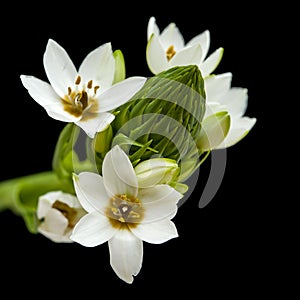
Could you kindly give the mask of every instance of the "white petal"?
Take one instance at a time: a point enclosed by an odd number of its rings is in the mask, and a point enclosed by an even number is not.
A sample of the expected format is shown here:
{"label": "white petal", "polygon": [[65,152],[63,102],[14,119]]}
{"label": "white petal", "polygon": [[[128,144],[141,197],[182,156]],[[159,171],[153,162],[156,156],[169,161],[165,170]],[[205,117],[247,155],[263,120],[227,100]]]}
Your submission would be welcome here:
{"label": "white petal", "polygon": [[156,244],[160,244],[165,242],[173,238],[179,237],[178,236],[178,235],[176,227],[174,223],[168,219],[165,219],[160,221],[144,224],[139,224],[137,227],[131,228],[131,231],[140,239],[149,243]]}
{"label": "white petal", "polygon": [[119,230],[115,236],[109,240],[110,262],[111,266],[120,279],[121,279],[128,283],[133,283],[133,275],[137,275],[142,267],[143,255],[143,242],[139,239],[134,236],[129,230]]}
{"label": "white petal", "polygon": [[243,116],[246,110],[248,103],[248,90],[244,88],[232,88],[222,97],[221,102],[225,104],[231,116],[235,117],[239,117]]}
{"label": "white petal", "polygon": [[131,163],[128,157],[122,149],[117,145],[112,148],[106,155],[104,159],[102,168],[103,174],[103,182],[107,192],[111,196],[109,197],[120,194],[130,195],[136,197],[137,195],[137,189],[138,185],[137,178]]}
{"label": "white petal", "polygon": [[174,46],[175,51],[177,51],[181,50],[184,46],[185,42],[183,37],[175,23],[170,23],[162,32],[160,36],[160,39],[163,46],[166,51],[170,46]]}
{"label": "white petal", "polygon": [[49,232],[43,229],[43,226],[42,226],[38,228],[38,232],[40,233],[49,239],[53,242],[60,243],[73,243],[73,242],[70,238],[70,232],[72,231],[68,231],[65,235],[60,235],[55,233]]}
{"label": "white petal", "polygon": [[147,44],[146,53],[146,58],[148,66],[150,70],[153,74],[157,74],[163,71],[168,69],[170,67],[167,58],[166,54],[166,50],[163,47],[159,39],[156,35],[152,35],[150,39]]}
{"label": "white petal", "polygon": [[202,33],[196,36],[189,41],[186,45],[187,46],[191,46],[195,44],[200,43],[202,50],[202,61],[203,61],[207,54],[209,49],[210,43],[210,32],[207,30]]}
{"label": "white petal", "polygon": [[90,172],[83,172],[78,175],[73,174],[73,181],[76,194],[80,203],[84,209],[88,212],[92,212],[96,210],[104,214],[105,208],[109,202],[109,198],[107,194],[104,186],[102,177],[98,174]]}
{"label": "white petal", "polygon": [[223,48],[219,48],[208,57],[199,67],[201,71],[202,76],[205,77],[212,73],[216,68],[219,64],[222,58],[224,50]]}
{"label": "white petal", "polygon": [[23,85],[28,91],[30,95],[36,102],[42,106],[60,102],[61,101],[59,96],[58,95],[54,90],[49,83],[43,81],[33,76],[21,75],[20,77]]}
{"label": "white petal", "polygon": [[147,223],[161,220],[176,212],[177,210],[177,204],[179,200],[184,196],[178,192],[174,189],[168,185],[157,185],[150,188],[140,189],[139,192],[138,197],[141,201],[144,209],[144,217],[141,223]]}
{"label": "white petal", "polygon": [[223,142],[227,135],[230,128],[231,118],[227,111],[222,111],[210,116],[206,118],[202,121],[202,126],[200,134],[197,140],[197,147],[203,151],[208,151],[215,148]]}
{"label": "white petal", "polygon": [[68,93],[68,88],[73,86],[77,76],[77,72],[75,67],[73,63],[64,48],[63,48],[57,43],[51,39],[49,39],[44,56],[44,67],[48,78],[52,86],[58,95],[62,98]]}
{"label": "white petal", "polygon": [[62,121],[65,122],[75,122],[81,119],[81,116],[77,117],[74,116],[65,110],[63,105],[62,102],[58,102],[58,103],[46,105],[44,105],[44,107],[49,116],[56,120]]}
{"label": "white petal", "polygon": [[206,104],[205,114],[203,120],[204,120],[210,116],[219,112],[222,112],[227,111],[227,106],[225,105],[223,105],[218,102],[210,102]]}
{"label": "white petal", "polygon": [[79,74],[82,78],[82,81],[87,83],[89,80],[93,80],[97,82],[100,86],[100,88],[105,89],[109,88],[112,84],[114,76],[115,68],[115,62],[112,50],[111,43],[106,43],[89,53],[83,61],[79,69]]}
{"label": "white petal", "polygon": [[118,229],[113,227],[110,222],[108,218],[102,215],[97,212],[93,212],[83,216],[75,226],[73,230],[72,234],[70,238],[74,241],[84,246],[88,247],[92,247],[97,246],[106,242],[110,239],[117,233]]}
{"label": "white petal", "polygon": [[215,148],[218,149],[227,148],[236,144],[237,143],[246,136],[255,124],[256,122],[256,118],[242,117],[244,118],[241,118],[233,119],[232,124],[228,133],[223,143],[222,143],[217,147]]}
{"label": "white petal", "polygon": [[104,112],[105,113],[88,113],[84,114],[82,119],[75,123],[80,127],[81,127],[90,138],[94,138],[95,134],[104,130],[105,130],[114,119],[115,117],[113,114]]}
{"label": "white petal", "polygon": [[140,77],[131,77],[124,80],[115,84],[104,92],[98,96],[99,106],[98,112],[107,112],[116,108],[120,106],[129,100],[136,92],[140,90],[146,81],[146,77]]}
{"label": "white petal", "polygon": [[207,103],[214,102],[221,102],[221,101],[230,89],[232,78],[232,73],[229,72],[218,75],[212,75],[205,78],[204,82],[206,94],[206,101]]}
{"label": "white petal", "polygon": [[71,207],[81,207],[76,197],[70,194],[64,193],[60,191],[52,191],[40,196],[38,200],[37,215],[38,218],[40,219],[44,217],[55,201],[59,200],[59,201],[64,203]]}
{"label": "white petal", "polygon": [[198,65],[201,63],[202,55],[201,45],[199,44],[195,44],[195,45],[188,47],[183,48],[183,49],[176,53],[172,59],[170,60],[170,64],[172,67],[175,66],[196,65]]}
{"label": "white petal", "polygon": [[59,235],[63,235],[68,225],[68,221],[66,217],[58,210],[53,208],[50,208],[44,218],[43,225],[43,229],[49,232],[55,233],[55,234]]}
{"label": "white petal", "polygon": [[158,36],[159,36],[160,32],[160,31],[156,23],[156,19],[153,17],[152,16],[149,20],[147,30],[147,40],[149,40],[152,34],[153,33]]}

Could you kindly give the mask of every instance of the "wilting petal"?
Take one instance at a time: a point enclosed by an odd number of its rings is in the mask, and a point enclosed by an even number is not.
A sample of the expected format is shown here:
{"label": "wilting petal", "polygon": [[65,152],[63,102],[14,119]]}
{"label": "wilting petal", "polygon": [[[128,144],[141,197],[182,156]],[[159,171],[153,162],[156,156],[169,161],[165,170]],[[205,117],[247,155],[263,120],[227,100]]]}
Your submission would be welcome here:
{"label": "wilting petal", "polygon": [[97,212],[93,212],[83,216],[75,226],[73,230],[72,234],[70,238],[74,241],[84,246],[89,247],[93,247],[102,244],[106,242],[110,239],[117,233],[118,229],[112,226],[107,217],[103,216]]}
{"label": "wilting petal", "polygon": [[109,241],[110,262],[111,266],[115,272],[119,277],[121,279],[128,283],[133,283],[133,275],[137,275],[141,269],[143,258],[143,242],[132,234],[129,230],[119,230]]}
{"label": "wilting petal", "polygon": [[135,76],[137,77],[131,77],[124,80],[115,84],[110,88],[98,96],[99,107],[98,112],[107,112],[112,110],[123,104],[129,100],[138,91],[139,91],[146,81],[146,77],[141,77]]}
{"label": "wilting petal", "polygon": [[153,74],[157,74],[169,68],[169,65],[166,54],[166,50],[163,47],[159,39],[156,35],[153,34],[148,42],[146,50],[146,55],[147,63],[149,68]]}
{"label": "wilting petal", "polygon": [[48,78],[52,86],[58,95],[62,98],[68,93],[68,88],[73,86],[77,76],[77,72],[75,67],[73,63],[64,48],[63,48],[57,43],[51,39],[49,39],[44,56],[44,67]]}
{"label": "wilting petal", "polygon": [[88,113],[84,114],[82,119],[75,124],[81,127],[90,138],[94,138],[95,134],[98,132],[104,131],[114,119],[115,117],[114,115],[110,113],[105,112],[103,113]]}
{"label": "wilting petal", "polygon": [[176,53],[172,59],[170,61],[170,66],[176,66],[195,65],[199,65],[201,62],[202,56],[202,52],[201,45],[199,44],[195,44],[195,45],[188,47],[183,48],[183,49]]}
{"label": "wilting petal", "polygon": [[165,219],[160,221],[144,224],[138,224],[138,226],[131,228],[131,231],[140,239],[149,243],[156,244],[160,244],[165,242],[173,238],[179,237],[178,236],[178,235],[176,227],[174,223],[168,219]]}
{"label": "wilting petal", "polygon": [[103,181],[107,192],[109,196],[113,196],[118,194],[122,194],[129,195],[136,197],[138,184],[136,176],[134,170],[130,161],[128,157],[122,149],[118,146],[114,146],[106,155],[104,159],[102,168],[103,176]]}
{"label": "wilting petal", "polygon": [[113,81],[115,69],[115,61],[112,50],[111,43],[106,43],[89,53],[83,61],[79,69],[79,74],[82,78],[82,82],[87,82],[90,80],[96,81],[100,86],[100,88],[106,89],[111,86]]}
{"label": "wilting petal", "polygon": [[202,76],[205,77],[212,73],[216,68],[219,64],[222,58],[224,49],[223,48],[219,48],[208,57],[199,67],[201,71]]}
{"label": "wilting petal", "polygon": [[80,203],[84,209],[88,212],[94,212],[95,210],[104,213],[105,208],[109,202],[109,198],[107,194],[104,186],[102,177],[98,174],[90,172],[83,172],[78,175],[73,174],[73,181],[76,194]]}

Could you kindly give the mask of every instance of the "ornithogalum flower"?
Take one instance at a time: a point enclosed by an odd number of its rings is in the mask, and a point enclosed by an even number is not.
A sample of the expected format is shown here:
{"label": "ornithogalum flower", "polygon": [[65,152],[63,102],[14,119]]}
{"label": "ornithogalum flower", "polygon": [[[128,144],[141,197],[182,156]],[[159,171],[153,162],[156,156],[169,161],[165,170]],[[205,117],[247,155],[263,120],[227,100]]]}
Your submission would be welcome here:
{"label": "ornithogalum flower", "polygon": [[202,123],[202,127],[201,136],[198,141],[198,146],[203,150],[227,148],[234,145],[247,135],[256,122],[256,118],[251,118],[244,115],[246,111],[248,103],[248,92],[246,88],[231,87],[232,73],[219,74],[221,75],[212,75],[206,78],[204,82],[206,94],[206,111]]}
{"label": "ornithogalum flower", "polygon": [[147,32],[148,42],[146,52],[146,57],[149,68],[154,75],[175,66],[197,65],[201,71],[203,77],[205,77],[213,72],[221,60],[223,53],[223,48],[219,48],[206,58],[210,44],[210,32],[207,30],[191,39],[188,43],[185,44],[184,38],[175,23],[170,23],[161,33],[155,19],[156,18],[150,17],[148,24]]}
{"label": "ornithogalum flower", "polygon": [[128,157],[117,144],[105,156],[102,168],[103,177],[96,173],[84,172],[74,176],[74,185],[77,196],[81,204],[88,213],[76,225],[71,236],[72,240],[88,247],[96,246],[108,241],[111,265],[116,274],[127,283],[133,283],[133,275],[137,275],[141,269],[143,257],[143,241],[156,244],[160,244],[178,236],[175,225],[171,220],[177,212],[177,201],[182,198],[181,194],[167,184],[160,184],[146,188],[139,188],[136,174]]}
{"label": "ornithogalum flower", "polygon": [[89,53],[83,61],[77,73],[76,68],[65,50],[57,43],[51,39],[49,39],[43,59],[45,71],[50,84],[32,76],[21,75],[21,80],[24,86],[35,101],[45,108],[49,116],[55,119],[66,122],[73,122],[84,130],[89,137],[93,138],[96,133],[104,130],[113,120],[114,116],[110,111],[128,101],[142,86],[147,79],[143,77],[131,77],[114,84],[115,72],[115,60],[110,43],[106,43]]}
{"label": "ornithogalum flower", "polygon": [[42,234],[51,240],[55,242],[59,242],[68,243],[73,242],[70,238],[73,228],[82,216],[86,214],[86,213],[75,196],[70,194],[64,193],[60,191],[53,191],[45,194],[39,197],[38,201],[37,212],[37,217],[39,221],[38,232]]}

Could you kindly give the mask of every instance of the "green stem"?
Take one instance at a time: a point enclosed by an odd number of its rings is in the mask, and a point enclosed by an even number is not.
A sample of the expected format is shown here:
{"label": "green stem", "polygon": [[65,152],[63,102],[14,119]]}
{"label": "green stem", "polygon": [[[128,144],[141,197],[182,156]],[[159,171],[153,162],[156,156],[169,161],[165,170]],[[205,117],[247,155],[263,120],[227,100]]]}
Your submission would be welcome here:
{"label": "green stem", "polygon": [[11,210],[15,213],[22,216],[28,228],[32,232],[36,232],[36,219],[35,214],[37,206],[38,197],[50,191],[59,190],[65,191],[63,185],[62,187],[62,182],[57,176],[55,172],[51,171],[48,171],[25,176],[0,182],[0,212],[7,209]]}

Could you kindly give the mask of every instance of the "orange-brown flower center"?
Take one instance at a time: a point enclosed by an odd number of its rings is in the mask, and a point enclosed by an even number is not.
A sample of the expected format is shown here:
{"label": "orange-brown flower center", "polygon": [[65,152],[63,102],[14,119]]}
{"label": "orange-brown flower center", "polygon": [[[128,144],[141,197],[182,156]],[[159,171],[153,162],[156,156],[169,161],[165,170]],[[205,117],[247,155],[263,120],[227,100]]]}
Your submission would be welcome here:
{"label": "orange-brown flower center", "polygon": [[144,216],[144,209],[141,202],[138,198],[123,194],[121,195],[116,195],[110,199],[109,205],[106,209],[106,215],[109,219],[112,226],[118,228],[124,228],[136,227],[142,220]]}

